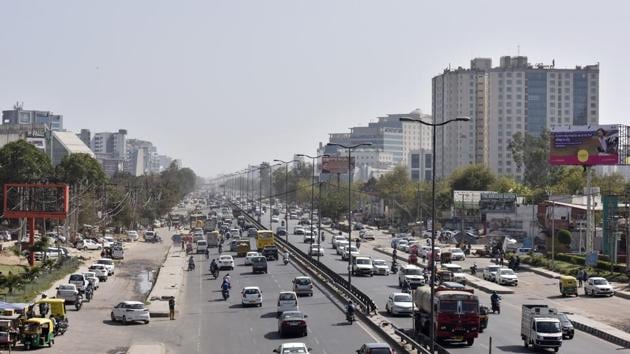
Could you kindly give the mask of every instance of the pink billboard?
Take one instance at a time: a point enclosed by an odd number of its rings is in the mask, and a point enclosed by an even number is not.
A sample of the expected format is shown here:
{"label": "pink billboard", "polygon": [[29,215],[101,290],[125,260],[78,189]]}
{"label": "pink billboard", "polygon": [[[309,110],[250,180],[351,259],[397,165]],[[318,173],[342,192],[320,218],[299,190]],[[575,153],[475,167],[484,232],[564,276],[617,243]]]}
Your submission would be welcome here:
{"label": "pink billboard", "polygon": [[619,142],[619,125],[591,125],[589,126],[571,126],[555,128],[551,133],[550,140],[550,146],[549,163],[552,165],[584,165],[588,166],[597,165],[615,165],[619,164],[619,154],[618,150]]}

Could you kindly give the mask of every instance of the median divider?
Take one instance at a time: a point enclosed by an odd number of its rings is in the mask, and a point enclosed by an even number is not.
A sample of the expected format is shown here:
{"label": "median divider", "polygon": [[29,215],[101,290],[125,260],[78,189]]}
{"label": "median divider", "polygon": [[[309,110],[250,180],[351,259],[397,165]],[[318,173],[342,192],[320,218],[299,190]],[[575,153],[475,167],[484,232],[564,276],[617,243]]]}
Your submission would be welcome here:
{"label": "median divider", "polygon": [[147,306],[151,317],[169,317],[169,308],[168,301],[172,296],[175,300],[176,304],[175,310],[177,315],[177,309],[182,305],[178,303],[178,298],[184,286],[184,266],[186,259],[186,252],[176,245],[172,244],[168,251],[165,259],[157,274],[155,282],[147,298],[149,302]]}
{"label": "median divider", "polygon": [[126,354],[166,354],[166,349],[163,343],[158,343],[156,344],[134,344],[127,350]]}

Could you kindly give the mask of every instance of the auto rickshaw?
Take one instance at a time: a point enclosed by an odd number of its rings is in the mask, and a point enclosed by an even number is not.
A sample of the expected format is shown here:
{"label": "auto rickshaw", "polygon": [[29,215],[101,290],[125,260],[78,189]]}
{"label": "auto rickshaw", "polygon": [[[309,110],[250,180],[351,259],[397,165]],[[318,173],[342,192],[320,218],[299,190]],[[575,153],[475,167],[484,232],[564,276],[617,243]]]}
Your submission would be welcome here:
{"label": "auto rickshaw", "polygon": [[67,330],[68,326],[68,319],[66,315],[65,306],[65,300],[57,298],[46,298],[40,300],[35,303],[37,304],[44,303],[48,304],[50,312],[50,318],[52,321],[53,317],[56,325],[54,329],[54,335],[57,336],[62,335]]}
{"label": "auto rickshaw", "polygon": [[578,284],[577,280],[575,277],[571,276],[566,276],[564,275],[559,277],[559,289],[563,297],[570,296],[568,295],[573,295],[578,296],[578,290],[577,292]]}
{"label": "auto rickshaw", "polygon": [[237,252],[237,257],[245,257],[250,250],[250,242],[249,240],[245,240],[243,241],[239,241],[236,246]]}
{"label": "auto rickshaw", "polygon": [[443,264],[447,263],[451,263],[451,253],[449,252],[441,252],[440,255],[440,262]]}
{"label": "auto rickshaw", "polygon": [[416,254],[409,254],[407,262],[410,264],[417,265],[418,261],[418,258]]}
{"label": "auto rickshaw", "polygon": [[38,348],[39,347],[47,346],[51,347],[54,342],[54,329],[53,322],[47,318],[32,318],[25,321],[24,322],[20,341],[22,342],[26,350],[30,350],[34,347]]}
{"label": "auto rickshaw", "polygon": [[480,321],[480,328],[479,333],[483,332],[483,330],[487,328],[488,322],[489,317],[488,316],[489,308],[483,305],[480,305],[479,309]]}
{"label": "auto rickshaw", "polygon": [[14,348],[19,340],[21,319],[21,315],[16,314],[9,316],[0,316],[0,346],[9,346]]}
{"label": "auto rickshaw", "polygon": [[437,283],[439,284],[443,282],[455,282],[452,272],[448,270],[444,269],[440,269],[436,271]]}

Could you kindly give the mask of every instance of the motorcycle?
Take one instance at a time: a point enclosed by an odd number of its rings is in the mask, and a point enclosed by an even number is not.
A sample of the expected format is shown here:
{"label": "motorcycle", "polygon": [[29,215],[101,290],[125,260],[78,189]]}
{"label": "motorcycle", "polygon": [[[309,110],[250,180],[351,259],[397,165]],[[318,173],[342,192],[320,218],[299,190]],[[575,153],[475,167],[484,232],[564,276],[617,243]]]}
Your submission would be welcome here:
{"label": "motorcycle", "polygon": [[189,262],[188,267],[188,271],[193,271],[195,269],[195,265],[194,262]]}
{"label": "motorcycle", "polygon": [[394,263],[391,266],[391,273],[396,274],[397,274],[398,270],[398,266]]}
{"label": "motorcycle", "polygon": [[86,299],[89,303],[93,297],[93,290],[86,290],[85,295],[86,295]]}
{"label": "motorcycle", "polygon": [[229,290],[222,290],[222,295],[224,300],[225,300],[226,302],[229,297]]}
{"label": "motorcycle", "polygon": [[213,279],[217,279],[219,276],[219,272],[218,267],[216,268],[212,271],[212,276],[215,278]]}
{"label": "motorcycle", "polygon": [[474,265],[470,267],[470,271],[471,275],[476,275],[477,267],[475,263]]}
{"label": "motorcycle", "polygon": [[289,263],[289,259],[287,258],[283,258],[283,262],[285,266],[286,265]]}
{"label": "motorcycle", "polygon": [[77,312],[78,311],[81,309],[83,301],[83,299],[82,295],[78,295],[74,305]]}
{"label": "motorcycle", "polygon": [[67,330],[69,325],[67,319],[56,319],[56,323],[54,329],[55,332],[54,335],[57,336],[63,335]]}
{"label": "motorcycle", "polygon": [[500,314],[500,300],[497,300],[492,302],[492,313],[494,314],[495,312],[499,314]]}
{"label": "motorcycle", "polygon": [[346,321],[350,323],[348,324],[352,324],[355,320],[355,316],[353,311],[346,311]]}

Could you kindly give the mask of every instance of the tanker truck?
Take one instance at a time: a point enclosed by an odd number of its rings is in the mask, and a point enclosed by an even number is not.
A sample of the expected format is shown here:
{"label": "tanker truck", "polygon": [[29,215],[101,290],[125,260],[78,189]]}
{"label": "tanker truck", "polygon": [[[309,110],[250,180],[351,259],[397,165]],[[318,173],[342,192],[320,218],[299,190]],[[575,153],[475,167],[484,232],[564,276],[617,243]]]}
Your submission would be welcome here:
{"label": "tanker truck", "polygon": [[[436,341],[453,342],[466,342],[467,345],[473,345],[474,341],[478,336],[480,326],[479,305],[479,301],[478,296],[466,291],[444,290],[436,288],[434,295],[434,308],[433,319]],[[418,287],[414,295],[414,302],[417,308],[415,322],[417,330],[428,336],[430,335],[431,317],[431,287]]]}

